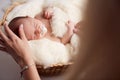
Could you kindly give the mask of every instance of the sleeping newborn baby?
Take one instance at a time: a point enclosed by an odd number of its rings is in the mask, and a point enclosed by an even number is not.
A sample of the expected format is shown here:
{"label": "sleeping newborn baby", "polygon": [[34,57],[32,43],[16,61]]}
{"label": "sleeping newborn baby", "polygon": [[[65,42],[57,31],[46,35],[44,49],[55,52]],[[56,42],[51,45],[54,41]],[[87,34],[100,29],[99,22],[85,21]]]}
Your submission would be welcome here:
{"label": "sleeping newborn baby", "polygon": [[[39,20],[29,17],[17,17],[15,18],[10,22],[8,26],[9,26],[12,31],[17,35],[19,36],[18,30],[20,25],[22,24],[24,26],[23,28],[26,36],[29,42],[29,46],[30,45],[33,52],[34,52],[33,57],[37,65],[38,64],[44,65],[45,68],[51,66],[55,65],[56,64],[66,64],[68,63],[70,59],[70,55],[69,51],[64,44],[65,43],[67,42],[68,43],[73,33],[74,26],[70,23],[68,23],[68,33],[66,33],[65,37],[64,37],[61,39],[58,38],[53,35],[49,34],[50,32],[46,27],[44,23],[43,23]],[[62,40],[64,41],[61,41]]]}
{"label": "sleeping newborn baby", "polygon": [[43,38],[47,38],[54,41],[60,42],[64,44],[68,43],[69,42],[71,37],[73,33],[74,27],[75,26],[70,23],[72,22],[68,22],[67,25],[67,29],[68,29],[66,33],[63,37],[64,38],[59,38],[54,36],[54,35],[51,34],[51,30],[50,27],[46,26],[46,24],[45,24],[41,21],[27,16],[25,17],[17,17],[12,20],[9,24],[10,29],[17,35],[19,36],[18,30],[20,25],[22,24],[24,27],[24,31],[26,36],[28,40],[34,40]]}

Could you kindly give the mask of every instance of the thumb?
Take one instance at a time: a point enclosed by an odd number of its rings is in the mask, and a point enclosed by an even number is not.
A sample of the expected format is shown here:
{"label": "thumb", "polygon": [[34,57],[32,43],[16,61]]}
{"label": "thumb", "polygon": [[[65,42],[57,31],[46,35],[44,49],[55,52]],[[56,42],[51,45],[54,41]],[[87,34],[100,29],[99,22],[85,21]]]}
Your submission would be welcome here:
{"label": "thumb", "polygon": [[19,34],[21,39],[23,40],[27,40],[27,39],[24,32],[23,28],[23,24],[22,23],[19,27]]}

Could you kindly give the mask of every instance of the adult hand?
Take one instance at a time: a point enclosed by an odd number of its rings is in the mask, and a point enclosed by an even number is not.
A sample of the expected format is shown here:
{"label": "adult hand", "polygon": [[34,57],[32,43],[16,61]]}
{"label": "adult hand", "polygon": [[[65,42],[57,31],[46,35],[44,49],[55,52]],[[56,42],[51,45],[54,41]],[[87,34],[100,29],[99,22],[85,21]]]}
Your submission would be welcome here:
{"label": "adult hand", "polygon": [[25,69],[25,71],[22,71],[22,73],[24,76],[24,80],[41,80],[39,75],[37,71],[37,69],[35,65],[35,62],[33,61],[29,45],[28,45],[26,37],[24,33],[23,26],[24,25],[20,25],[19,29],[20,37],[20,38],[15,35],[9,28],[5,23],[5,29],[7,36],[3,33],[1,29],[0,30],[0,34],[1,40],[0,38],[0,43],[2,46],[1,45],[0,50],[7,52],[12,56],[21,67],[23,70],[27,64],[28,68],[29,66],[29,69]]}
{"label": "adult hand", "polygon": [[3,46],[0,46],[0,50],[4,51],[8,53],[15,59],[18,64],[20,64],[21,67],[22,63],[22,60],[24,60],[24,58],[29,57],[31,59],[32,59],[31,56],[32,58],[31,54],[28,54],[30,51],[29,45],[28,45],[26,37],[24,33],[23,26],[24,25],[20,25],[19,29],[20,37],[20,38],[13,33],[9,28],[7,24],[5,24],[4,27],[5,31],[7,35],[4,34],[0,28],[0,36],[1,40],[0,38],[0,44]]}

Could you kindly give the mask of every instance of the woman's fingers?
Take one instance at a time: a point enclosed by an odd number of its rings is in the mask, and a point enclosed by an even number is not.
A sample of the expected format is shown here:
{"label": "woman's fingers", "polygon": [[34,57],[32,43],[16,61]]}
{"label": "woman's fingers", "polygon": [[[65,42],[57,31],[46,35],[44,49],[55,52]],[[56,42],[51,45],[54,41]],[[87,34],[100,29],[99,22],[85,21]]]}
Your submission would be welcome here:
{"label": "woman's fingers", "polygon": [[0,51],[8,52],[7,51],[5,47],[0,47]]}
{"label": "woman's fingers", "polygon": [[[10,39],[12,40],[16,40],[18,38],[9,28],[7,24],[5,24],[4,27],[7,34]],[[15,38],[16,38],[16,39],[15,39]]]}
{"label": "woman's fingers", "polygon": [[6,47],[7,47],[5,43],[5,41],[0,38],[0,51],[2,51],[7,52]]}
{"label": "woman's fingers", "polygon": [[0,40],[0,45],[5,46],[5,42],[1,39]]}
{"label": "woman's fingers", "polygon": [[23,28],[23,24],[21,24],[19,28],[19,34],[21,39],[23,40],[27,40],[27,39],[24,32]]}
{"label": "woman's fingers", "polygon": [[9,38],[3,33],[1,29],[0,30],[0,36],[5,42],[9,42]]}

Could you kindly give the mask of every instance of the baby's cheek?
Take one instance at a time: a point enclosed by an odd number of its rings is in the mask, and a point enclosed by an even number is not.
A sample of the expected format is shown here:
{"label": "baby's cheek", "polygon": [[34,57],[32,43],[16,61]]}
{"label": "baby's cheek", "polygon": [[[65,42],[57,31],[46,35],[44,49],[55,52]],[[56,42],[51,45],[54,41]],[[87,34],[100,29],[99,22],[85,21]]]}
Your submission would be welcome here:
{"label": "baby's cheek", "polygon": [[34,35],[28,34],[30,33],[25,33],[26,38],[29,40],[34,40]]}
{"label": "baby's cheek", "polygon": [[26,35],[26,38],[29,40],[33,40],[33,37],[32,36]]}

